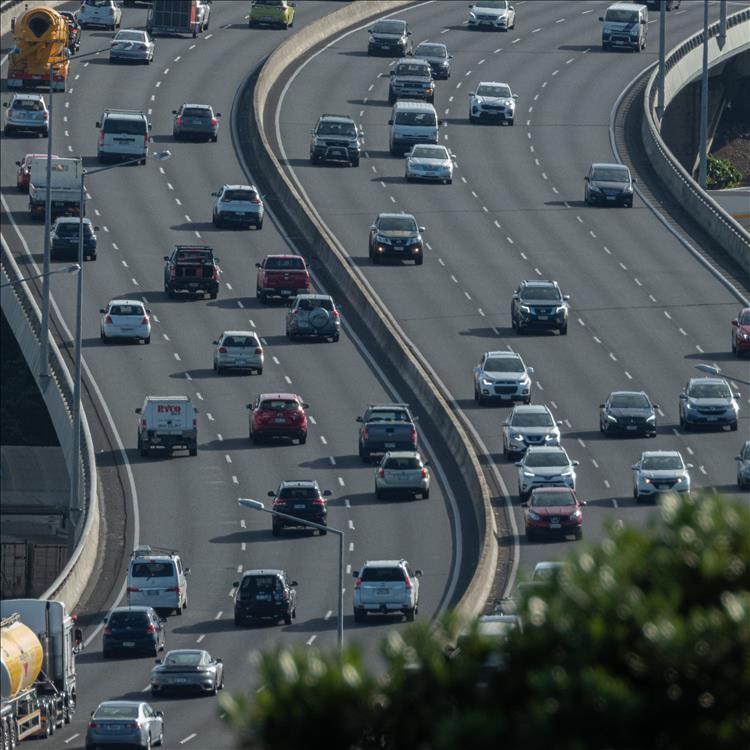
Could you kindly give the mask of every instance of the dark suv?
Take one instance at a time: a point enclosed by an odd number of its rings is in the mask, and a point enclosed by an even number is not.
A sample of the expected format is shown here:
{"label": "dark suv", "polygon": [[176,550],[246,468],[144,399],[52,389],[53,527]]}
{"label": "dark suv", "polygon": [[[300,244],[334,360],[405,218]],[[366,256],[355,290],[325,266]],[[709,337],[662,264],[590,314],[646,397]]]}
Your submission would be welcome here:
{"label": "dark suv", "polygon": [[513,295],[511,306],[511,325],[518,335],[526,328],[555,329],[562,335],[567,335],[568,319],[568,305],[569,295],[563,295],[556,281],[542,280],[526,280],[521,282]]}
{"label": "dark suv", "polygon": [[155,655],[165,648],[165,633],[164,624],[167,620],[161,619],[152,607],[144,606],[127,606],[116,608],[105,618],[102,645],[102,658],[109,658],[115,651],[122,652],[144,652]]}
{"label": "dark suv", "polygon": [[[283,481],[275,491],[269,491],[268,496],[273,498],[273,510],[301,519],[298,524],[294,519],[274,517],[272,523],[272,534],[277,537],[285,527],[293,527],[306,526],[302,521],[309,521],[323,526],[327,525],[327,499],[331,494],[330,490],[321,491],[316,480]],[[327,534],[325,530],[318,530],[321,535]]]}
{"label": "dark suv", "polygon": [[278,569],[255,569],[244,572],[241,581],[236,581],[232,584],[236,589],[234,611],[234,624],[240,626],[245,620],[262,619],[283,620],[288,626],[296,616],[296,581],[290,581],[286,573]]}
{"label": "dark suv", "polygon": [[430,103],[434,103],[434,95],[435,89],[431,65],[425,60],[410,57],[398,60],[394,68],[390,69],[390,78],[388,102],[393,105],[399,98],[422,99]]}
{"label": "dark suv", "polygon": [[319,119],[317,124],[311,132],[310,153],[310,160],[313,165],[321,161],[346,161],[355,167],[359,166],[360,156],[364,140],[362,131],[358,129],[352,118],[346,115],[322,114]]}
{"label": "dark suv", "polygon": [[391,257],[403,260],[414,260],[416,265],[421,265],[423,261],[423,244],[422,233],[426,229],[418,225],[414,216],[410,214],[382,213],[377,216],[374,224],[370,227],[369,246],[369,256],[374,264],[379,264],[384,257]]}
{"label": "dark suv", "polygon": [[368,55],[385,54],[391,56],[395,54],[403,57],[412,50],[411,34],[406,21],[399,19],[386,18],[378,21],[369,29]]}

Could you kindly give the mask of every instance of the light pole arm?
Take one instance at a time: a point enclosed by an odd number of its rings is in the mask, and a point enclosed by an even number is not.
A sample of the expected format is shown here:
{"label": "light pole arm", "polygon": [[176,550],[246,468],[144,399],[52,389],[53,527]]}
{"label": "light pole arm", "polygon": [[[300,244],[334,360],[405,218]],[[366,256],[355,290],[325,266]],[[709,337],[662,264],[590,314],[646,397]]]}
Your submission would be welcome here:
{"label": "light pole arm", "polygon": [[80,272],[80,264],[75,264],[64,268],[52,270],[46,273],[43,272],[12,281],[0,284],[0,288],[4,288],[13,286],[33,280],[60,273],[71,273]]}
{"label": "light pole arm", "polygon": [[265,508],[256,508],[259,510],[291,521],[297,524],[311,527],[321,531],[326,531],[343,537],[344,533],[343,531],[329,527],[329,526],[320,524],[288,514],[263,507]]}

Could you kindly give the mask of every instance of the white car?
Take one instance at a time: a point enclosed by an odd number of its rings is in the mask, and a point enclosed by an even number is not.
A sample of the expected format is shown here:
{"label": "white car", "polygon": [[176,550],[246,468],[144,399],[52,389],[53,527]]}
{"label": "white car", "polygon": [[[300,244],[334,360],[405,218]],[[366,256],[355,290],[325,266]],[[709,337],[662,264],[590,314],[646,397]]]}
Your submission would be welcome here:
{"label": "white car", "polygon": [[468,29],[490,29],[507,31],[515,27],[515,8],[506,0],[479,0],[470,7],[468,23]]}
{"label": "white car", "polygon": [[506,350],[484,352],[478,365],[474,369],[474,399],[480,405],[490,400],[515,401],[521,401],[527,404],[531,402],[531,380],[530,376],[535,370],[531,367],[527,367],[518,353]]}
{"label": "white car", "polygon": [[571,459],[563,447],[539,447],[533,446],[528,449],[522,460],[516,462],[518,477],[519,495],[522,502],[527,502],[533,488],[552,486],[567,486],[574,490],[576,486],[576,474],[575,467],[579,465],[579,461]]}
{"label": "white car", "polygon": [[423,499],[429,498],[431,480],[427,462],[422,459],[421,454],[417,451],[387,451],[383,457],[375,474],[375,494],[377,499],[382,499],[388,496],[412,495],[415,499],[418,495]]}
{"label": "white car", "polygon": [[151,328],[150,312],[141,301],[129,299],[116,299],[109,302],[106,308],[100,310],[101,315],[100,336],[102,341],[115,338],[138,339],[149,345],[151,338]]}
{"label": "white car", "polygon": [[404,614],[406,621],[413,621],[419,606],[419,579],[422,575],[421,569],[413,570],[406,560],[391,560],[367,561],[361,569],[352,573],[355,580],[353,599],[354,620],[358,623],[365,621],[368,614]]}
{"label": "white car", "polygon": [[258,230],[262,229],[264,213],[264,205],[261,197],[256,187],[251,185],[234,184],[225,186],[210,194],[216,198],[213,208],[212,221],[214,226],[218,228],[226,224],[242,225],[248,227],[252,225]]}
{"label": "white car", "polygon": [[405,178],[407,182],[415,180],[425,180],[440,181],[446,184],[452,184],[454,164],[452,155],[445,146],[433,144],[417,144],[406,154],[405,171]]}
{"label": "white car", "polygon": [[256,372],[259,375],[263,373],[264,357],[264,351],[256,333],[251,331],[235,330],[229,330],[223,332],[218,339],[213,342],[215,346],[213,361],[213,368],[217,375],[228,369],[244,369]]}
{"label": "white car", "polygon": [[118,31],[110,44],[109,61],[113,62],[128,61],[150,64],[154,58],[155,44],[147,31],[136,29],[123,29]]}
{"label": "white car", "polygon": [[676,451],[647,451],[642,453],[640,460],[631,467],[633,471],[633,496],[638,503],[644,497],[652,497],[665,492],[688,493],[691,487],[691,482],[689,470],[694,465],[685,463],[680,452]]}
{"label": "white car", "polygon": [[532,581],[546,581],[551,579],[560,574],[565,569],[565,563],[558,561],[542,561],[537,563],[532,574]]}
{"label": "white car", "polygon": [[515,406],[509,417],[503,424],[503,453],[508,458],[512,458],[516,455],[522,455],[531,445],[550,445],[555,446],[560,444],[560,430],[561,420],[556,420],[546,405],[538,405],[524,404]]}
{"label": "white car", "polygon": [[122,15],[122,11],[116,0],[82,0],[81,6],[78,12],[78,21],[81,27],[85,28],[93,26],[100,26],[109,29],[113,31],[120,26]]}
{"label": "white car", "polygon": [[511,126],[514,124],[517,95],[512,93],[511,87],[507,83],[497,82],[480,82],[474,92],[469,92],[469,120],[472,124],[483,120],[504,122]]}

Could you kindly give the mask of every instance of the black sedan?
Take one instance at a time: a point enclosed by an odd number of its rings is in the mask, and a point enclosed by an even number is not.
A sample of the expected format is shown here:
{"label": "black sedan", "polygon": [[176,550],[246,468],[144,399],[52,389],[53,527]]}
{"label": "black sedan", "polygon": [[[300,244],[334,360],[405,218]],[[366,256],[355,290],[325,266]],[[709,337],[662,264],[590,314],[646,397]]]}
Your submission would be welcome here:
{"label": "black sedan", "polygon": [[633,186],[636,181],[632,178],[628,167],[618,164],[593,163],[585,179],[584,200],[587,205],[597,204],[602,205],[622,205],[628,207],[633,207]]}
{"label": "black sedan", "polygon": [[[55,222],[50,233],[50,240],[51,258],[54,260],[61,257],[77,257],[79,240],[80,222],[79,217],[58,217]],[[100,228],[93,225],[90,219],[83,218],[83,259],[97,260],[97,240],[96,231]]]}
{"label": "black sedan", "polygon": [[659,408],[659,404],[653,404],[645,392],[641,391],[615,391],[610,394],[605,403],[600,404],[600,431],[606,435],[619,434],[643,435],[651,437],[656,437],[656,414],[655,410]]}
{"label": "black sedan", "polygon": [[208,651],[201,649],[178,649],[169,651],[162,660],[156,659],[156,666],[152,669],[150,681],[151,692],[154,696],[170,691],[194,691],[214,695],[224,687],[224,666],[222,660],[211,656]]}

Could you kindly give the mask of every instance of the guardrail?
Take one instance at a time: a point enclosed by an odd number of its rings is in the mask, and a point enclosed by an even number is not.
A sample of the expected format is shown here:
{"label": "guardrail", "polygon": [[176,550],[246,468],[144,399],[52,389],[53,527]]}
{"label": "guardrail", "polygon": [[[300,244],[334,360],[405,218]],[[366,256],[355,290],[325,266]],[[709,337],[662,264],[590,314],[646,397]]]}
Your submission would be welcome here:
{"label": "guardrail", "polygon": [[[82,504],[86,519],[69,561],[55,580],[40,598],[62,600],[70,610],[75,607],[94,569],[99,543],[99,515],[98,488],[94,445],[85,412],[81,415],[81,453],[78,457],[72,456],[72,423],[73,381],[56,341],[50,336],[49,382],[42,393],[57,435],[66,458],[69,474],[76,470],[81,471]],[[26,287],[25,282],[1,289],[0,300],[3,311],[32,373],[39,371],[40,349],[41,313],[35,300]],[[10,282],[20,280],[23,276],[3,237],[0,265],[3,274]]]}
{"label": "guardrail", "polygon": [[[750,234],[704,191],[673,155],[661,137],[656,112],[657,81],[658,69],[654,69],[645,87],[643,105],[645,114],[641,127],[641,136],[644,148],[654,169],[675,199],[746,272],[750,274]],[[704,36],[702,30],[683,42],[668,53],[665,60],[665,107],[685,85],[693,80],[696,72],[702,68],[702,47]],[[709,65],[750,47],[750,7],[728,16],[724,51],[718,46],[719,22],[709,26]]]}

